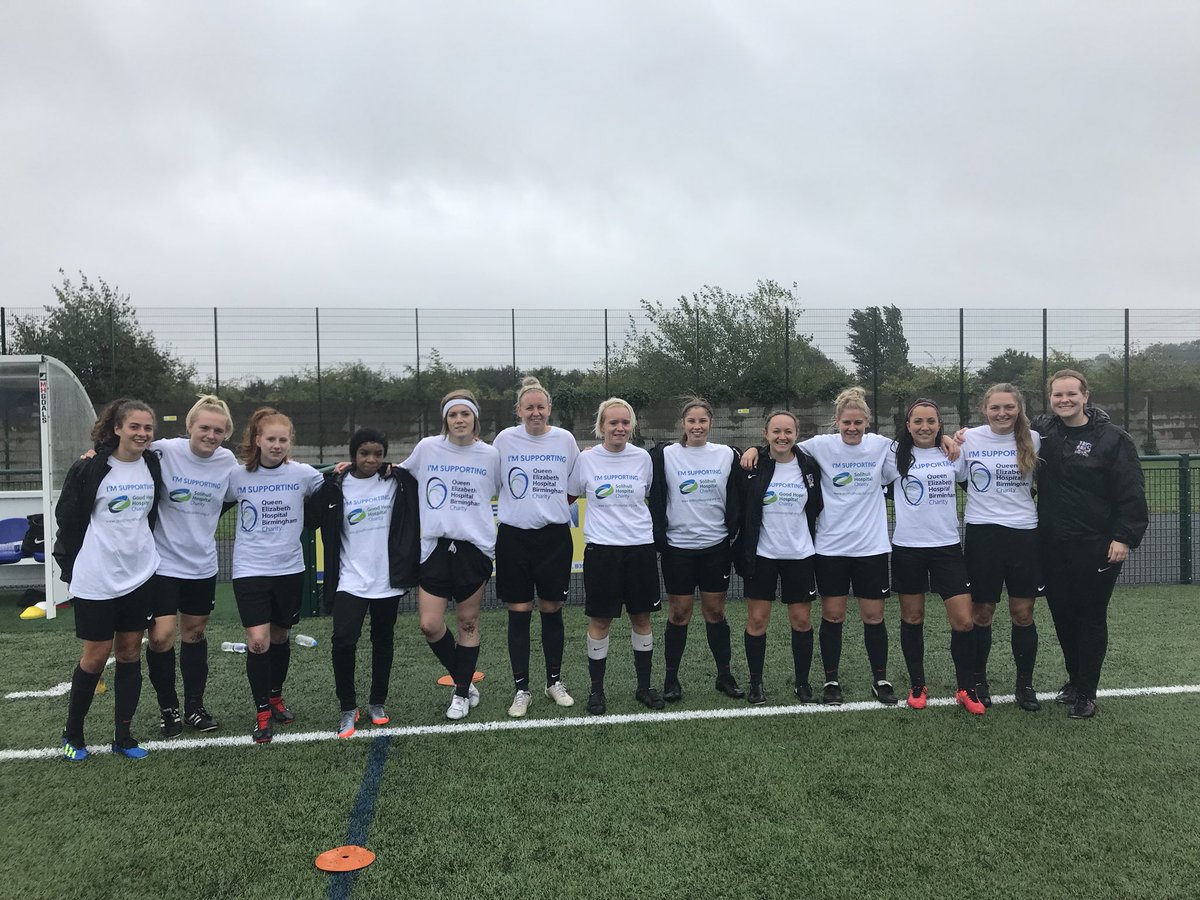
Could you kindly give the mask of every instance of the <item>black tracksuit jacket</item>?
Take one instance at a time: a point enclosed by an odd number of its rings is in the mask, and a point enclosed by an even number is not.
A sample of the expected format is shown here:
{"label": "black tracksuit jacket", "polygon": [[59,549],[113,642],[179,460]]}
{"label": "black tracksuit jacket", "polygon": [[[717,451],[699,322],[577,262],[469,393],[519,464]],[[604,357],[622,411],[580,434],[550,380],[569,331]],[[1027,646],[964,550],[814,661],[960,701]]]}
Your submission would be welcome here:
{"label": "black tracksuit jacket", "polygon": [[1038,509],[1039,531],[1043,539],[1057,543],[1119,541],[1136,549],[1149,526],[1142,468],[1133,440],[1099,408],[1086,407],[1087,424],[1068,428],[1058,416],[1043,413],[1031,425],[1041,435],[1040,464],[1038,476]]}
{"label": "black tracksuit jacket", "polygon": [[[653,476],[647,502],[652,518],[654,543],[660,552],[668,549],[667,534],[668,523],[667,510],[667,492],[670,488],[666,479],[664,450],[674,442],[660,442],[650,452]],[[741,524],[744,481],[738,474],[741,451],[731,446],[733,460],[726,492],[725,523],[730,540],[735,539]]]}
{"label": "black tracksuit jacket", "polygon": [[[757,466],[754,470],[735,469],[742,474],[744,507],[741,527],[734,545],[734,563],[736,572],[744,578],[753,577],[763,514],[762,500],[773,477],[776,464],[767,447],[760,447]],[[823,507],[823,499],[819,466],[809,454],[797,445],[793,449],[800,466],[808,493],[805,509],[810,531],[815,537],[816,521]]]}

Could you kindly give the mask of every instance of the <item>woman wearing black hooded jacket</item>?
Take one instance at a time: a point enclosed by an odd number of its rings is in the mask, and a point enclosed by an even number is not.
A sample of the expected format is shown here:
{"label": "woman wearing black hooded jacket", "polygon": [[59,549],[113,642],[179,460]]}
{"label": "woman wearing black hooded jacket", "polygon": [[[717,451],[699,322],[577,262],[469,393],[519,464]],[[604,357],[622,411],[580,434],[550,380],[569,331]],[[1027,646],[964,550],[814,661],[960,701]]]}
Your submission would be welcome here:
{"label": "woman wearing black hooded jacket", "polygon": [[388,447],[386,437],[373,429],[358,429],[350,441],[351,466],[344,471],[326,473],[324,484],[306,504],[306,525],[321,528],[325,550],[324,595],[326,608],[333,611],[332,661],[340,710],[338,737],[352,737],[359,715],[355,690],[356,648],[368,610],[371,614],[372,678],[367,710],[374,725],[389,723],[385,708],[394,654],[394,631],[399,601],[419,580],[420,534],[417,482],[407,470],[384,463]]}
{"label": "woman wearing black hooded jacket", "polygon": [[734,546],[734,565],[743,579],[747,610],[745,644],[750,681],[747,701],[754,704],[766,702],[763,680],[767,625],[778,582],[782,602],[788,607],[795,678],[795,694],[802,703],[816,702],[809,681],[813,647],[811,608],[816,595],[813,535],[822,504],[820,466],[798,445],[798,421],[790,412],[779,411],[769,414],[764,430],[767,446],[759,450],[757,469],[741,470],[744,481],[744,513],[742,526]]}
{"label": "woman wearing black hooded jacket", "polygon": [[1047,598],[1069,678],[1057,697],[1058,702],[1071,705],[1070,718],[1087,719],[1095,715],[1097,686],[1108,643],[1107,610],[1114,586],[1130,550],[1138,546],[1148,525],[1143,473],[1132,438],[1112,422],[1104,411],[1088,405],[1089,393],[1086,378],[1075,370],[1060,370],[1049,378],[1047,388],[1052,414],[1041,415],[1032,425],[1042,437],[1038,486],[1038,520]]}

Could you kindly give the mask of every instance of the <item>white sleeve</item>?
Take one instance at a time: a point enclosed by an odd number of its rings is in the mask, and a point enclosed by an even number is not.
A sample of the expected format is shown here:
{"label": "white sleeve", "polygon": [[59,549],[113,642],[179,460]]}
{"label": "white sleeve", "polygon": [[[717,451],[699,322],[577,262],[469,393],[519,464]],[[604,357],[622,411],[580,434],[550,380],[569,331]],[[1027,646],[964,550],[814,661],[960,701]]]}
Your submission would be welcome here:
{"label": "white sleeve", "polygon": [[567,493],[572,496],[579,497],[584,497],[586,492],[583,484],[583,474],[581,470],[583,463],[581,454],[575,461],[567,480]]}

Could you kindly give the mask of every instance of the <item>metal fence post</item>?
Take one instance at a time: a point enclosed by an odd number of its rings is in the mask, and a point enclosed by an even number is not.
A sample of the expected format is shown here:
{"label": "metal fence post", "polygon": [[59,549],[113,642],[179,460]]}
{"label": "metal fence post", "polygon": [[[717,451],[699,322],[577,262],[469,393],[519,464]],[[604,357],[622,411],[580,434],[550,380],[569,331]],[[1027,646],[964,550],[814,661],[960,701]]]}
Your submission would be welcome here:
{"label": "metal fence post", "polygon": [[604,380],[605,386],[605,397],[611,396],[611,392],[609,386],[609,334],[608,309],[604,308],[604,330],[605,352]]}
{"label": "metal fence post", "polygon": [[7,355],[8,351],[7,346],[6,315],[5,307],[0,306],[0,355]]}
{"label": "metal fence post", "polygon": [[323,452],[325,442],[323,408],[323,393],[320,344],[320,329],[319,308],[314,308],[315,318],[316,364],[317,406],[318,420],[318,448],[319,462],[324,465]]}
{"label": "metal fence post", "polygon": [[218,307],[213,306],[213,328],[214,350],[214,394],[220,396],[219,348]]}
{"label": "metal fence post", "polygon": [[702,396],[701,383],[701,334],[700,311],[698,305],[694,312],[695,332],[695,359],[694,370],[695,396]]}
{"label": "metal fence post", "polygon": [[1178,485],[1180,584],[1192,584],[1192,540],[1190,482],[1190,454],[1180,454]]}
{"label": "metal fence post", "polygon": [[1128,433],[1130,426],[1130,405],[1131,401],[1130,386],[1130,330],[1129,311],[1127,307],[1124,312],[1124,430]]}
{"label": "metal fence post", "polygon": [[[1043,307],[1042,314],[1042,373],[1041,384],[1045,385],[1049,377],[1048,366],[1048,322],[1047,309]],[[1041,397],[1041,409],[1043,413],[1048,411],[1048,400],[1044,390],[1039,390],[1038,393]]]}
{"label": "metal fence post", "polygon": [[[879,406],[879,372],[880,360],[879,356],[881,335],[880,314],[880,308],[876,306],[871,308],[874,322],[873,361],[872,385],[873,389],[872,404],[877,421],[881,414]],[[868,430],[877,430],[877,424]]]}
{"label": "metal fence post", "polygon": [[510,308],[511,345],[512,359],[512,364],[514,383],[518,380],[519,373],[517,367],[516,341],[515,308]]}
{"label": "metal fence post", "polygon": [[965,328],[964,309],[959,307],[959,394],[958,403],[959,409],[960,427],[966,427],[969,420],[969,409],[966,394],[965,369]]}
{"label": "metal fence post", "polygon": [[785,387],[783,408],[790,409],[791,403],[790,374],[790,338],[792,334],[792,328],[790,320],[790,308],[785,307],[784,312],[784,323],[785,327],[784,334],[784,387]]}
{"label": "metal fence post", "polygon": [[419,315],[419,309],[414,308],[414,329],[416,362],[415,367],[415,377],[417,401],[419,406],[420,434],[426,434],[426,404],[422,388],[421,371],[421,363]]}

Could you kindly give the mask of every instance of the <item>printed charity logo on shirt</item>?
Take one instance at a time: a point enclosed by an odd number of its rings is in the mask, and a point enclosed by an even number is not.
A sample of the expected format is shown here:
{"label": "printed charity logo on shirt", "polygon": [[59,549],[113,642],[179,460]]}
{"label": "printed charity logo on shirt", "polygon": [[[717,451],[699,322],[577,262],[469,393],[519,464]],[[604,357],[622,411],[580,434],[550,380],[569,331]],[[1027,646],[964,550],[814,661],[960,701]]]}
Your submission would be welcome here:
{"label": "printed charity logo on shirt", "polygon": [[169,491],[168,498],[171,503],[176,505],[171,508],[184,512],[195,514],[201,514],[224,494],[224,485],[220,483],[172,475],[170,481],[172,487]]}
{"label": "printed charity logo on shirt", "polygon": [[[971,486],[977,493],[985,493],[993,489],[998,493],[1005,494],[1016,493],[1024,490],[1025,476],[1021,473],[1016,461],[1016,449],[1004,449],[1002,450],[977,450],[968,452],[968,479]],[[988,458],[991,462],[983,463],[982,457]]]}
{"label": "printed charity logo on shirt", "polygon": [[356,505],[346,511],[346,519],[348,526],[358,533],[365,531],[372,531],[390,526],[391,498],[387,492],[356,501]]}
{"label": "printed charity logo on shirt", "polygon": [[800,484],[792,481],[772,481],[763,495],[762,505],[775,507],[771,512],[780,512],[789,513],[794,511],[799,507],[803,507],[807,500],[807,493]]}
{"label": "printed charity logo on shirt", "polygon": [[[955,502],[955,482],[951,464],[943,460],[935,462],[914,462],[910,469],[910,474],[901,478],[901,492],[908,505],[915,507],[925,503],[929,505],[940,505]],[[927,471],[921,474],[911,474],[923,469]]]}
{"label": "printed charity logo on shirt", "polygon": [[555,498],[558,494],[559,478],[556,469],[548,467],[544,464],[566,465],[568,459],[562,454],[510,454],[505,459],[505,464],[511,466],[508,470],[506,480],[510,494],[514,499],[523,499],[527,496],[534,500],[546,500]]}
{"label": "printed charity logo on shirt", "polygon": [[119,515],[128,511],[136,514],[148,509],[151,505],[153,497],[153,484],[119,484],[107,485],[105,491],[108,496],[106,500],[106,508],[110,514]]}
{"label": "printed charity logo on shirt", "polygon": [[1090,456],[1090,453],[1093,447],[1092,443],[1084,441],[1079,441],[1075,449],[1075,454],[1086,457]]}
{"label": "printed charity logo on shirt", "polygon": [[593,492],[595,498],[602,501],[611,498],[616,500],[627,499],[637,499],[640,489],[640,476],[632,473],[617,473],[615,474],[599,474],[593,476],[594,487]]}
{"label": "printed charity logo on shirt", "polygon": [[676,474],[679,479],[677,486],[678,492],[685,498],[691,501],[708,500],[719,493],[721,483],[720,478],[725,474],[722,469],[714,468],[699,468],[693,469],[677,470]]}
{"label": "printed charity logo on shirt", "polygon": [[238,495],[254,495],[256,499],[244,496],[239,500],[239,527],[243,533],[275,534],[299,521],[299,515],[286,495],[282,497],[272,497],[271,494],[282,492],[302,492],[303,488],[299,482],[271,482],[245,485],[237,487]]}
{"label": "printed charity logo on shirt", "polygon": [[833,486],[841,490],[852,489],[859,491],[867,489],[873,486],[874,478],[874,471],[878,463],[875,459],[870,461],[834,462],[832,467],[836,470],[831,479]]}
{"label": "printed charity logo on shirt", "polygon": [[427,481],[425,491],[425,500],[430,509],[438,510],[444,507],[451,511],[461,511],[470,509],[481,505],[474,482],[454,475],[475,475],[488,476],[487,468],[454,464],[429,464],[426,469],[427,473],[443,473],[438,475],[431,474]]}

